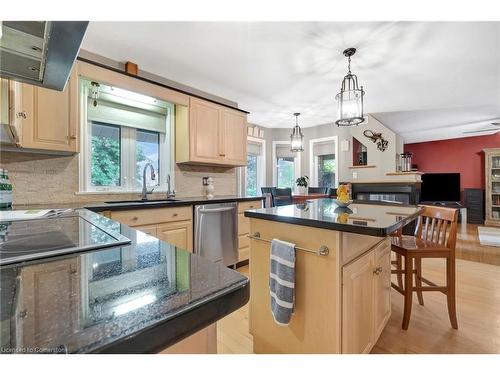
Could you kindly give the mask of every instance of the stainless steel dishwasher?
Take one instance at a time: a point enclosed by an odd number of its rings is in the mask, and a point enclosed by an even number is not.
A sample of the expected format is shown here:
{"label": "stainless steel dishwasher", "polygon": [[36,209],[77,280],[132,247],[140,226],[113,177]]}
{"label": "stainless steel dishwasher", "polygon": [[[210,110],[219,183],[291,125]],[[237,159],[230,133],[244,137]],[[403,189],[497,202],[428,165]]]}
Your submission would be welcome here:
{"label": "stainless steel dishwasher", "polygon": [[195,227],[194,250],[195,254],[205,257],[215,262],[219,262],[226,266],[236,264],[238,260],[238,253],[237,202],[222,203],[199,205],[195,205]]}

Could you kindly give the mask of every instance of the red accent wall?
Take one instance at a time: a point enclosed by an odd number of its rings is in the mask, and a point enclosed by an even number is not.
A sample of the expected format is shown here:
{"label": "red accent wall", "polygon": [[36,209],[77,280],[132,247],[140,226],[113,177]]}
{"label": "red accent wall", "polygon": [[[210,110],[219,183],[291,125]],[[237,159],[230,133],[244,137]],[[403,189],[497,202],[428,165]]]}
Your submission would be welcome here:
{"label": "red accent wall", "polygon": [[408,144],[404,145],[404,150],[414,153],[413,163],[418,165],[419,171],[426,173],[452,173],[459,172],[461,175],[461,191],[465,188],[485,188],[484,167],[484,155],[481,149],[488,148],[500,148],[500,133],[491,135],[470,137],[437,141]]}

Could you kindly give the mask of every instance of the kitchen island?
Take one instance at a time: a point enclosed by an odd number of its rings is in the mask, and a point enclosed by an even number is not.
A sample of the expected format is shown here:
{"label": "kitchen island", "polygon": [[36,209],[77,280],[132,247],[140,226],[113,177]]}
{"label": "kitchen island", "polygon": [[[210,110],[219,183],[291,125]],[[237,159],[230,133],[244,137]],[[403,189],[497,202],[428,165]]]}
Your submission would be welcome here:
{"label": "kitchen island", "polygon": [[[368,353],[378,339],[390,316],[391,309],[390,290],[390,268],[391,256],[389,235],[416,218],[423,209],[415,206],[371,204],[356,202],[347,208],[338,207],[332,199],[319,199],[301,204],[245,211],[245,216],[250,217],[250,272],[251,286],[250,315],[250,332],[253,336],[254,353]],[[275,238],[296,244],[295,283],[295,297],[294,312],[288,327],[275,324],[271,311],[269,289],[270,241]]]}
{"label": "kitchen island", "polygon": [[[77,215],[97,223],[110,232],[114,232],[131,240],[129,244],[30,260],[0,266],[0,352],[5,353],[101,353],[216,352],[215,322],[245,304],[249,297],[249,280],[239,273],[86,209],[79,209],[63,215]],[[102,233],[98,230],[86,230],[81,227],[67,237],[98,241]],[[2,222],[2,240],[15,235],[6,223]]]}

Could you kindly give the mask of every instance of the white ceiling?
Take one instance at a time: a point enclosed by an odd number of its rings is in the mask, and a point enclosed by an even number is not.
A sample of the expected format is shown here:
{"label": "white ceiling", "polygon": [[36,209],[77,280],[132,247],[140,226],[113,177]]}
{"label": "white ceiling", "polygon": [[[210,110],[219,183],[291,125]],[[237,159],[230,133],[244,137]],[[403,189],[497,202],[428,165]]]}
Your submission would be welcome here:
{"label": "white ceiling", "polygon": [[463,131],[479,129],[491,121],[500,119],[500,22],[391,22],[387,23],[289,22],[247,23],[201,22],[91,22],[82,47],[86,50],[120,61],[134,61],[142,69],[237,102],[241,108],[250,111],[249,122],[268,127],[292,127],[294,119],[291,113],[302,112],[300,124],[305,127],[334,122],[336,115],[336,104],[334,99],[346,70],[346,61],[341,52],[348,47],[354,46],[359,50],[353,58],[352,69],[365,89],[365,112],[370,113],[404,138],[407,143],[464,136]]}

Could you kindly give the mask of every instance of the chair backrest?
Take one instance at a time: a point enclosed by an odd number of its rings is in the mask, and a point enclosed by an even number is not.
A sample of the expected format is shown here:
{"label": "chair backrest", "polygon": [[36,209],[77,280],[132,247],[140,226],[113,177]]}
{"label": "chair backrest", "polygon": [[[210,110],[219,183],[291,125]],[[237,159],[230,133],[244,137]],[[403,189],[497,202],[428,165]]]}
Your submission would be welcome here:
{"label": "chair backrest", "polygon": [[455,249],[457,233],[458,209],[433,206],[424,206],[424,211],[418,218],[415,232],[415,236],[434,244],[444,246],[454,251]]}
{"label": "chair backrest", "polygon": [[314,193],[327,194],[328,190],[328,187],[309,187],[308,189],[308,193]]}
{"label": "chair backrest", "polygon": [[331,198],[332,196],[335,197],[337,196],[337,188],[329,188],[329,189],[328,193]]}
{"label": "chair backrest", "polygon": [[266,197],[265,198],[264,203],[264,208],[266,208],[273,207],[272,188],[273,187],[261,187],[262,196]]}
{"label": "chair backrest", "polygon": [[278,206],[289,205],[293,203],[292,196],[292,192],[291,188],[272,188],[273,205]]}

